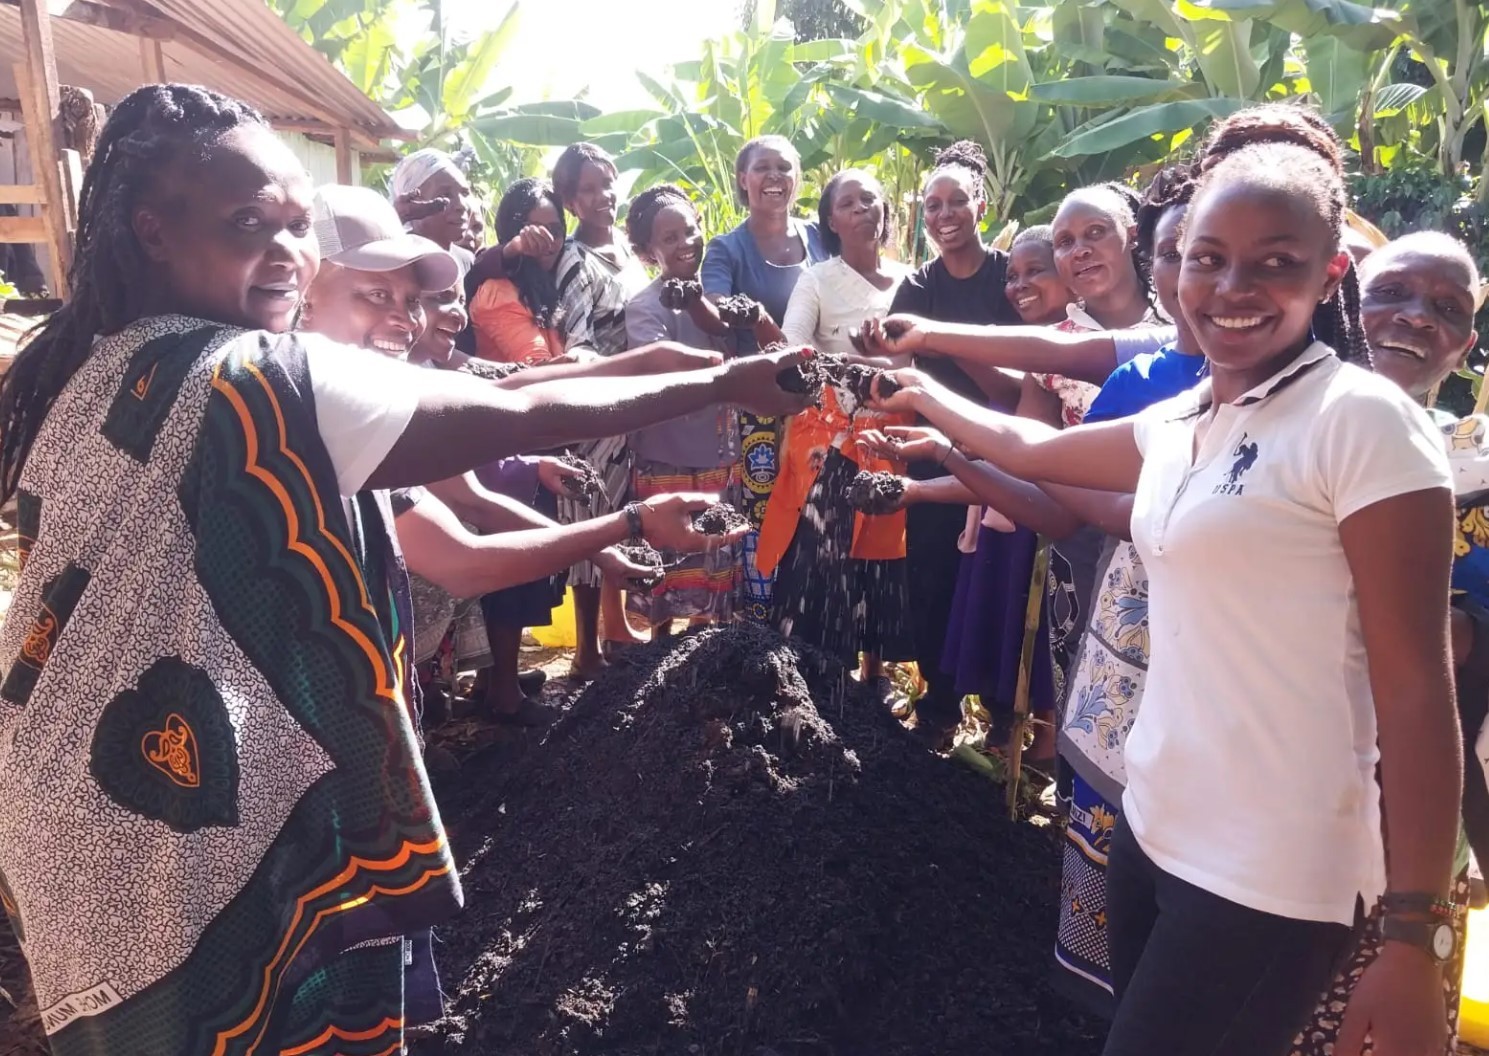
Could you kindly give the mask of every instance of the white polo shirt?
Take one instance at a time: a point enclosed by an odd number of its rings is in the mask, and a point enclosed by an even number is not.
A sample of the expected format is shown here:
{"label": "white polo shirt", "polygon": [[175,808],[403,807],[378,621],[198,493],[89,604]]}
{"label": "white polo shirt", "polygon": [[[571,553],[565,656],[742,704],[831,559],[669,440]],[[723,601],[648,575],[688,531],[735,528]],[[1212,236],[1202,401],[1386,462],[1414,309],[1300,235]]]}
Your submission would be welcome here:
{"label": "white polo shirt", "polygon": [[1138,414],[1133,430],[1145,459],[1134,501],[1133,537],[1149,576],[1152,656],[1141,710],[1126,746],[1127,785],[1122,809],[1140,846],[1161,869],[1220,897],[1258,910],[1295,919],[1352,923],[1358,893],[1370,898],[1384,890],[1375,717],[1353,583],[1337,525],[1362,508],[1399,494],[1452,485],[1441,438],[1424,411],[1391,382],[1339,360],[1325,344],[1315,343],[1294,363],[1237,401],[1208,409],[1211,382]]}

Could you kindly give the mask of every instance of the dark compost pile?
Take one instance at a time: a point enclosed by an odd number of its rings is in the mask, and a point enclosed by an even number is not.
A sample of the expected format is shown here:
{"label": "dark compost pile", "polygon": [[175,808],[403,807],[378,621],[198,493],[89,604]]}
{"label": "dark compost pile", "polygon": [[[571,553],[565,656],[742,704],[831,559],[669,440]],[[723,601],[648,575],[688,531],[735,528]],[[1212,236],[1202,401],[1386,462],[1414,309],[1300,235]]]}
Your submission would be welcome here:
{"label": "dark compost pile", "polygon": [[701,283],[695,280],[687,280],[672,278],[663,281],[660,293],[660,299],[663,306],[672,310],[683,310],[702,297],[703,292]]}
{"label": "dark compost pile", "polygon": [[760,303],[745,295],[738,294],[720,298],[716,306],[721,321],[732,329],[747,329],[754,326],[760,322],[764,314],[763,308]]}
{"label": "dark compost pile", "polygon": [[462,784],[491,790],[458,810],[457,851],[465,862],[466,911],[437,934],[451,1014],[410,1049],[415,1056],[455,1053],[512,1056],[671,1054],[737,1056],[1096,1056],[1100,1031],[1049,990],[1060,854],[1053,830],[1005,820],[998,786],[925,750],[889,715],[853,693],[839,696],[839,671],[764,628],[737,625],[694,633],[632,653],[584,691],[544,741],[499,773],[462,773]]}

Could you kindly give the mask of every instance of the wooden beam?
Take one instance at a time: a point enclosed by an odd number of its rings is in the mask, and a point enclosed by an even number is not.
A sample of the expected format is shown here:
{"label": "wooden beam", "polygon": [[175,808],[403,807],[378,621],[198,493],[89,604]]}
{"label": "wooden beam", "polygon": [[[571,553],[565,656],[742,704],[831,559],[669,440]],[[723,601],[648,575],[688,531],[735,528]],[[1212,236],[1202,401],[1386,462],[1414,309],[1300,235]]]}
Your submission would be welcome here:
{"label": "wooden beam", "polygon": [[335,152],[336,172],[337,184],[348,186],[353,183],[353,163],[351,145],[351,134],[349,130],[344,128],[339,128],[335,131],[333,143]]}
{"label": "wooden beam", "polygon": [[60,166],[59,141],[60,97],[49,17],[40,0],[21,0],[22,33],[24,45],[24,61],[15,65],[15,77],[23,104],[26,130],[36,181],[42,193],[41,218],[45,224],[54,272],[53,279],[58,295],[66,299],[69,295],[68,275],[72,259],[72,244],[66,218],[76,212],[65,204],[65,189]]}
{"label": "wooden beam", "polygon": [[39,205],[42,201],[42,192],[35,184],[27,185],[0,185],[0,204],[19,205]]}
{"label": "wooden beam", "polygon": [[163,50],[160,40],[141,36],[139,43],[145,84],[159,84],[170,83],[166,74]]}
{"label": "wooden beam", "polygon": [[39,243],[50,244],[50,227],[42,216],[22,217],[12,217],[0,216],[0,243]]}
{"label": "wooden beam", "polygon": [[[108,29],[130,35],[166,40],[175,39],[175,24],[169,20],[88,0],[50,0],[48,5],[50,16]],[[0,0],[0,2],[12,7],[20,7],[23,0]]]}

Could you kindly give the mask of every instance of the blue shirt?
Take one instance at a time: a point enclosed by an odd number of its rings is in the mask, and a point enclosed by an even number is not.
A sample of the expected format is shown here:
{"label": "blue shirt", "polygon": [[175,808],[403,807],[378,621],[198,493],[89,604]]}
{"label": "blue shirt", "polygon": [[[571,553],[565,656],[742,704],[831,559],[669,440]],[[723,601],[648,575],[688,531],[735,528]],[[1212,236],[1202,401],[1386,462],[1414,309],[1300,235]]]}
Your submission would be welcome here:
{"label": "blue shirt", "polygon": [[[775,265],[765,259],[747,225],[742,223],[732,231],[714,238],[709,242],[700,271],[700,280],[705,293],[711,296],[745,295],[761,303],[769,316],[779,325],[783,323],[787,306],[798,279],[807,268],[826,259],[817,225],[793,218],[790,222],[790,229],[804,247],[804,259],[796,265]],[[740,351],[753,350],[755,342],[750,334],[739,334],[738,338]]]}
{"label": "blue shirt", "polygon": [[1178,352],[1175,345],[1169,344],[1153,353],[1141,354],[1116,369],[1108,378],[1083,420],[1086,424],[1123,418],[1137,413],[1148,407],[1192,388],[1201,379],[1207,361],[1203,355],[1186,355]]}

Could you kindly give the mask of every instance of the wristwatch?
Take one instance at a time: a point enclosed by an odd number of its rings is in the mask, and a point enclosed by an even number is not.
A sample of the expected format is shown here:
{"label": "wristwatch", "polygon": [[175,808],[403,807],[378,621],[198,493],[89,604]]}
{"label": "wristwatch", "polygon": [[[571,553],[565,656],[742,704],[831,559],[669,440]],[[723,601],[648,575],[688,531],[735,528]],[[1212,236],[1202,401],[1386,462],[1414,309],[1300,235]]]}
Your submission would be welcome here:
{"label": "wristwatch", "polygon": [[1401,942],[1426,952],[1440,965],[1446,964],[1455,954],[1458,944],[1457,937],[1451,925],[1440,921],[1417,921],[1405,920],[1393,915],[1385,915],[1381,922],[1381,935],[1384,940]]}

